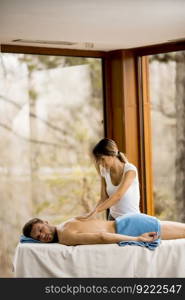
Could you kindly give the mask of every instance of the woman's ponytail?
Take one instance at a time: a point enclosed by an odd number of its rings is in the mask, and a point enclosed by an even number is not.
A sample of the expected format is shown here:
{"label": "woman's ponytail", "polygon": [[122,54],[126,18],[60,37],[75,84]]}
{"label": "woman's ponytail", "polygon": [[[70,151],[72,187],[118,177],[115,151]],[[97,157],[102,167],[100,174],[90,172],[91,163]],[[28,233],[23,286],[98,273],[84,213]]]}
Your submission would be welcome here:
{"label": "woman's ponytail", "polygon": [[124,153],[123,153],[119,151],[118,152],[117,156],[120,161],[124,163],[128,163],[128,160]]}

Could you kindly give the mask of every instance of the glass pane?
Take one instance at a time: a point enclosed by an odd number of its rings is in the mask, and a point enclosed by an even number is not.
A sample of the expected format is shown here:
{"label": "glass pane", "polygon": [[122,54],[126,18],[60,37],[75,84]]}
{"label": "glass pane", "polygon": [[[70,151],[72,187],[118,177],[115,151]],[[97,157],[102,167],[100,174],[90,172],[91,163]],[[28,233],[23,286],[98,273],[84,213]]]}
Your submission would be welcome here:
{"label": "glass pane", "polygon": [[149,57],[150,83],[151,112],[152,128],[153,166],[153,174],[155,214],[164,220],[167,219],[185,222],[185,135],[185,51],[176,52],[153,55]]}
{"label": "glass pane", "polygon": [[91,209],[98,200],[100,192],[100,182],[90,154],[92,147],[104,136],[103,123],[102,78],[101,59],[87,58],[13,54],[1,54],[0,67],[0,133],[1,137],[0,160],[0,188],[1,200],[0,220],[1,224],[0,229],[1,240],[0,255],[1,259],[0,276],[12,276],[11,263],[15,248],[18,242],[22,227],[28,219],[36,216],[45,219],[54,224],[59,224],[67,219],[83,213]]}

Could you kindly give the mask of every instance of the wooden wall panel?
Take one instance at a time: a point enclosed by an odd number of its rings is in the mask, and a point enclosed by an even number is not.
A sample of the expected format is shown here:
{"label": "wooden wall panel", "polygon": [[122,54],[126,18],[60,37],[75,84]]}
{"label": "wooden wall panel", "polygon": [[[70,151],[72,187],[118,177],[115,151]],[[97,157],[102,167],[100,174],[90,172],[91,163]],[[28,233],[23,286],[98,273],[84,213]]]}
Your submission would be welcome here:
{"label": "wooden wall panel", "polygon": [[84,57],[91,57],[98,58],[105,57],[103,56],[107,53],[103,51],[82,50],[71,49],[55,48],[43,47],[29,46],[13,45],[9,45],[3,44],[0,46],[1,48],[1,52],[11,53],[15,53],[34,54],[46,55],[65,56]]}
{"label": "wooden wall panel", "polygon": [[143,160],[140,153],[141,145],[141,128],[142,120],[140,120],[139,107],[138,87],[137,78],[137,58],[132,51],[121,51],[115,51],[109,52],[104,60],[105,103],[105,106],[106,136],[115,140],[118,145],[120,150],[126,154],[129,160],[137,166],[139,175],[141,195],[141,211],[147,212],[146,195],[143,188],[145,184],[144,172],[142,172],[141,164]]}
{"label": "wooden wall panel", "polygon": [[149,89],[150,89],[149,84],[149,72],[148,57],[146,56],[142,56],[141,60],[142,68],[142,75],[143,97],[143,112],[144,134],[144,141],[145,155],[144,159],[145,163],[146,188],[146,192],[147,198],[146,196],[147,206],[147,212],[152,215],[154,214],[153,193],[153,181],[152,160],[152,143],[151,122],[151,107]]}

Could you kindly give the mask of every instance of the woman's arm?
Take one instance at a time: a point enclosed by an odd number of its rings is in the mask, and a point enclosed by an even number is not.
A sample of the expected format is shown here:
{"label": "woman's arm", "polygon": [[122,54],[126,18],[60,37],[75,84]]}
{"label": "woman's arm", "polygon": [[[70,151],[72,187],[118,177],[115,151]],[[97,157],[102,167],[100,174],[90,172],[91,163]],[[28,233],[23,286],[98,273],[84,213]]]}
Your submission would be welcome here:
{"label": "woman's arm", "polygon": [[135,241],[150,242],[154,241],[157,237],[157,236],[156,232],[148,232],[136,237],[113,233],[101,232],[95,233],[80,233],[73,231],[75,232],[67,232],[66,230],[66,233],[61,235],[61,240],[59,237],[59,243],[64,244],[70,246],[78,245],[99,244],[111,244],[118,243],[124,241]]}
{"label": "woman's arm", "polygon": [[101,193],[100,191],[101,196],[100,199],[93,210],[92,210],[88,213],[84,215],[80,216],[77,216],[76,219],[82,220],[86,220],[90,218],[90,217],[94,217],[96,214],[96,208],[100,206],[108,197],[108,195],[106,191],[106,183],[104,178],[102,176],[101,178]]}
{"label": "woman's arm", "polygon": [[125,193],[131,185],[133,183],[134,179],[136,176],[136,172],[132,170],[130,170],[126,172],[124,178],[122,178],[120,185],[115,193],[108,198],[101,204],[96,207],[96,211],[97,213],[109,208],[113,205],[118,201],[120,200],[120,199]]}
{"label": "woman's arm", "polygon": [[87,214],[83,216],[77,217],[78,218],[82,220],[83,219],[85,220],[91,217],[93,217],[98,213],[103,211],[109,208],[113,205],[118,201],[120,200],[120,199],[128,189],[131,185],[133,181],[136,176],[136,172],[132,170],[128,170],[130,171],[127,171],[122,179],[119,187],[115,193],[102,202],[100,201],[92,211]]}

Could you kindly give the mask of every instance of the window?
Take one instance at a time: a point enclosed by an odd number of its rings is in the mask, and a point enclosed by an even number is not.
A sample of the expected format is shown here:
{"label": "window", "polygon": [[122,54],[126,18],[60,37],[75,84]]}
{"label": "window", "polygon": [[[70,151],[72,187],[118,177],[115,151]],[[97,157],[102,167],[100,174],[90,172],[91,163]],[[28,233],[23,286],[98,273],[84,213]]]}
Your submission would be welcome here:
{"label": "window", "polygon": [[185,96],[185,51],[180,51],[174,52],[153,55],[149,56],[149,67],[150,89],[151,106],[152,140],[153,166],[152,164],[153,176],[153,189],[155,214],[164,220],[166,219],[180,221],[185,221],[185,158]]}
{"label": "window", "polygon": [[68,57],[40,55],[18,54],[11,54],[3,53],[0,58],[0,133],[1,137],[0,164],[1,205],[0,216],[1,223],[0,230],[2,240],[0,254],[2,263],[0,276],[11,276],[11,266],[10,262],[19,238],[21,228],[28,219],[35,216],[46,219],[53,224],[58,224],[73,216],[81,214],[91,209],[98,200],[100,192],[100,181],[91,157],[91,148],[104,136],[103,113],[101,59],[97,58]]}

